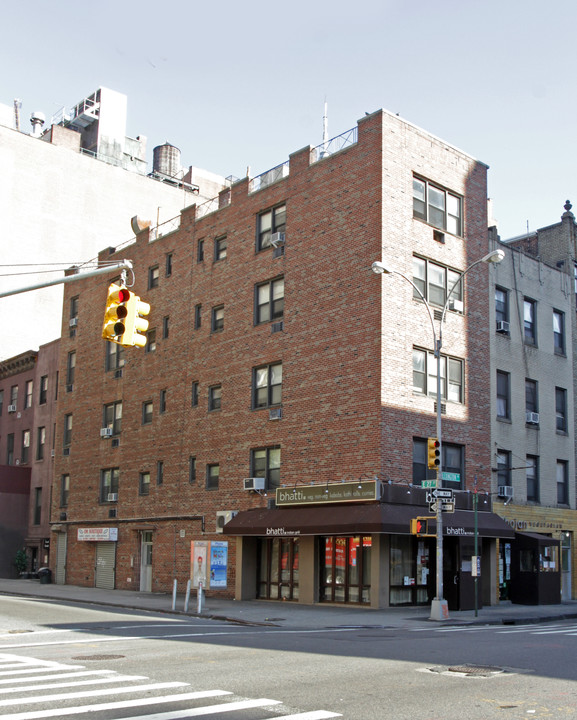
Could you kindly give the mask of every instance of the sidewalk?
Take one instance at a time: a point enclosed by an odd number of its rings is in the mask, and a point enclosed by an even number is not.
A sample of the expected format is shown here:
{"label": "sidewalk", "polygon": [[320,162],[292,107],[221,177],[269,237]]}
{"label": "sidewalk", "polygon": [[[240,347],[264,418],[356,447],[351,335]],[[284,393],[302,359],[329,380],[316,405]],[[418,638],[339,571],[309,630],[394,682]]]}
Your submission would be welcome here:
{"label": "sidewalk", "polygon": [[[411,607],[376,609],[354,606],[319,605],[309,606],[291,602],[263,601],[238,601],[216,598],[209,595],[205,600],[201,616],[208,619],[216,619],[245,624],[268,625],[281,627],[304,628],[373,626],[400,627],[430,626],[437,627],[440,623],[429,621],[429,607]],[[12,580],[0,578],[0,595],[22,596],[50,600],[111,606],[140,611],[174,613],[183,617],[190,616],[198,617],[196,592],[191,593],[187,614],[184,613],[184,595],[177,595],[174,612],[172,595],[119,590],[109,590],[68,585],[44,584],[32,579],[18,579]],[[505,601],[497,606],[479,608],[477,617],[474,610],[449,612],[449,618],[443,625],[484,624],[522,624],[558,621],[568,619],[577,619],[577,600],[556,605],[534,606],[515,605]]]}

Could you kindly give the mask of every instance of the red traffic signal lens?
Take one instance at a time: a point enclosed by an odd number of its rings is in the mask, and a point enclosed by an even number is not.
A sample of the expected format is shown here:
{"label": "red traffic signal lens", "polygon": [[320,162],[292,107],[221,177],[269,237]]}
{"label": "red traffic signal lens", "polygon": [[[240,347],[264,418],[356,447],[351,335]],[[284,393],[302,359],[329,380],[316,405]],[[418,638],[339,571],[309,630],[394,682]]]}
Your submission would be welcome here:
{"label": "red traffic signal lens", "polygon": [[121,288],[118,292],[118,299],[119,303],[126,302],[129,300],[131,294],[129,290],[125,288]]}

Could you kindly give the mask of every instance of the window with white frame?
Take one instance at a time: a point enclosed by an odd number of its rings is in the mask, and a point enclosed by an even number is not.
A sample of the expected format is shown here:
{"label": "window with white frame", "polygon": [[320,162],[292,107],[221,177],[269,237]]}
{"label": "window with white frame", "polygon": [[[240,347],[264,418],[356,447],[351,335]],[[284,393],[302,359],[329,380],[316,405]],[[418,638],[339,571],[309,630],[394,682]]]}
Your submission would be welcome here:
{"label": "window with white frame", "polygon": [[462,206],[463,202],[462,197],[424,179],[417,177],[413,177],[413,217],[420,219],[437,228],[458,236],[463,236]]}
{"label": "window with white frame", "polygon": [[[433,352],[418,348],[413,348],[413,392],[437,398],[437,360]],[[457,403],[464,403],[464,368],[462,360],[441,354],[440,363],[441,395],[442,399]]]}
{"label": "window with white frame", "polygon": [[[449,292],[449,309],[462,311],[463,295],[461,273],[422,257],[413,256],[413,282],[428,302],[433,305],[444,308]],[[415,289],[413,293],[415,298],[420,299],[421,295]]]}

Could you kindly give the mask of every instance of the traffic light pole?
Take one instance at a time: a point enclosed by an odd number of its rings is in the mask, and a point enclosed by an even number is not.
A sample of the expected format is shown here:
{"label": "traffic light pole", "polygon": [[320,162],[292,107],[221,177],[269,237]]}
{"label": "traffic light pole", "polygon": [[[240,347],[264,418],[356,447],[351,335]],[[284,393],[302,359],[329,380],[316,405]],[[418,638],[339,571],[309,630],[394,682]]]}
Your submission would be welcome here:
{"label": "traffic light pole", "polygon": [[125,270],[134,268],[131,260],[124,260],[119,262],[110,264],[92,271],[84,273],[75,272],[77,273],[56,280],[43,282],[37,284],[14,289],[0,293],[0,298],[6,297],[35,290],[57,285],[70,283],[77,280],[108,273],[112,271],[120,269]]}

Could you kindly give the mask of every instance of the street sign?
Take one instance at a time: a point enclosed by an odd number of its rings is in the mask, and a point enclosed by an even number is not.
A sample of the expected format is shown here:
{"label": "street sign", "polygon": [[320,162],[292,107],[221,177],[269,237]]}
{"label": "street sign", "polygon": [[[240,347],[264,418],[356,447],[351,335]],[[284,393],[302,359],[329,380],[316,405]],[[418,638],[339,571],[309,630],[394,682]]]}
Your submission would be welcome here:
{"label": "street sign", "polygon": [[438,501],[429,502],[429,512],[436,513],[438,509],[438,503],[441,502],[441,511],[453,513],[455,510],[455,503],[452,501],[448,501],[443,499]]}
{"label": "street sign", "polygon": [[431,480],[423,480],[421,486],[421,487],[426,488],[434,488],[437,486],[437,482],[435,478]]}
{"label": "street sign", "polygon": [[441,498],[445,500],[454,501],[454,491],[450,489],[433,488],[431,491],[426,493],[426,498],[427,502],[431,502],[436,499],[441,499]]}
{"label": "street sign", "polygon": [[458,473],[447,472],[443,471],[441,474],[442,476],[442,480],[448,482],[453,482],[460,483],[460,474]]}

